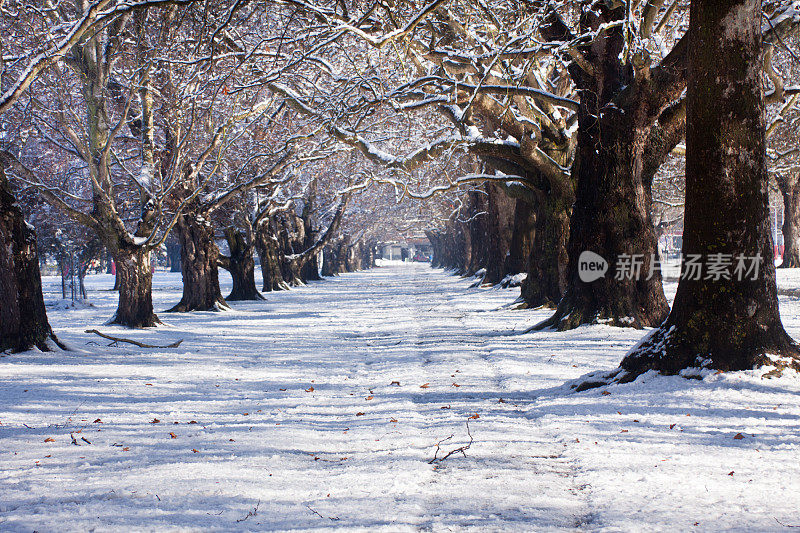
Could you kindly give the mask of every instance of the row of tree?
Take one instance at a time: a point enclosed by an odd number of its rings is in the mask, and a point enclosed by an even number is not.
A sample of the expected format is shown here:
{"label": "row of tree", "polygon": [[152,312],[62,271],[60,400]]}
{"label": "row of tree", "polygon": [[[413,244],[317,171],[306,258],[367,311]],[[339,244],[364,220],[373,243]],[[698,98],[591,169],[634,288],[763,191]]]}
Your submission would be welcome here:
{"label": "row of tree", "polygon": [[[2,11],[11,35],[3,42],[4,171],[76,222],[91,230],[116,262],[120,302],[115,322],[136,327],[154,325],[149,256],[175,233],[180,245],[185,294],[175,310],[213,309],[224,305],[217,277],[218,264],[232,271],[235,297],[254,297],[253,250],[260,254],[265,290],[281,288],[316,276],[318,252],[341,264],[380,227],[426,226],[439,263],[466,273],[483,270],[488,283],[525,270],[522,294],[528,306],[555,305],[553,317],[539,326],[564,330],[600,321],[614,325],[659,328],[623,364],[628,379],[649,368],[671,372],[702,363],[726,370],[767,362],[766,352],[785,354],[794,362],[797,350],[779,322],[773,264],[765,260],[753,281],[683,280],[671,312],[654,262],[658,257],[655,211],[665,172],[676,152],[686,152],[686,179],[670,187],[685,188],[684,253],[771,257],[765,139],[792,120],[799,88],[785,84],[785,61],[800,15],[792,2],[761,2],[693,0],[527,2],[435,0],[429,3],[293,2],[202,0],[81,1]],[[644,276],[606,276],[587,284],[580,279],[578,257],[589,250],[615,263],[620,257],[642,256]],[[351,197],[359,196],[357,239],[331,244]],[[8,265],[23,264],[25,229],[8,222],[7,238],[17,243]],[[794,147],[777,146],[770,155],[790,169]],[[223,259],[213,242],[220,227],[232,253]],[[777,180],[789,200],[795,182]],[[766,124],[765,103],[779,106]],[[413,215],[422,203],[429,207],[421,220]],[[6,215],[17,221],[11,197]]]}

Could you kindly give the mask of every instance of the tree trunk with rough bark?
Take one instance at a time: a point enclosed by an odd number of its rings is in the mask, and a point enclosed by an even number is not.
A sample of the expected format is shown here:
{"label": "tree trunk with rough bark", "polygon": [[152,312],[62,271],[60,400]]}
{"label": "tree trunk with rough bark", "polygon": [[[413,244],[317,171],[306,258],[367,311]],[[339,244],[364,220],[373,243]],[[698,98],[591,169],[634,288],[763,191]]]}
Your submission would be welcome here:
{"label": "tree trunk with rough bark", "polygon": [[522,199],[517,199],[515,202],[513,220],[513,230],[509,250],[504,267],[507,274],[514,274],[526,272],[528,259],[531,253],[536,219],[536,214],[530,202]]}
{"label": "tree trunk with rough bark", "polygon": [[286,290],[290,288],[283,278],[281,268],[281,258],[283,254],[276,236],[272,221],[264,221],[256,228],[255,235],[255,244],[260,259],[263,283],[262,287],[262,291],[267,292]]}
{"label": "tree trunk with rough bark", "polygon": [[782,231],[784,239],[784,245],[783,260],[780,268],[795,268],[800,267],[800,179],[796,176],[789,176],[786,175],[777,177],[778,186],[782,195],[784,206],[784,221],[782,227]]}
{"label": "tree trunk with rough bark", "polygon": [[487,260],[484,266],[486,273],[483,279],[483,283],[494,285],[499,283],[506,275],[506,260],[509,255],[513,233],[515,206],[515,200],[504,193],[495,184],[487,184],[485,188],[488,198],[488,210],[486,243],[487,249]]}
{"label": "tree trunk with rough bark", "polygon": [[168,240],[166,244],[166,248],[168,260],[170,265],[170,272],[181,272],[181,248],[180,244],[177,239],[173,242],[172,240]]}
{"label": "tree trunk with rough bark", "polygon": [[[598,322],[641,328],[659,325],[670,312],[662,287],[660,269],[651,268],[652,259],[657,257],[657,245],[642,175],[645,151],[657,118],[673,96],[677,83],[671,85],[665,81],[680,77],[685,40],[680,41],[657,69],[644,68],[634,74],[633,67],[620,62],[624,45],[624,33],[621,27],[605,29],[606,37],[581,51],[593,68],[591,77],[572,64],[571,72],[579,90],[577,150],[571,176],[575,185],[575,202],[571,211],[566,282],[566,290],[553,316],[537,326],[568,330],[583,324]],[[596,30],[600,25],[625,19],[625,6],[608,8],[604,4],[595,11],[585,11],[581,17],[581,30]],[[587,251],[598,254],[608,262],[608,270],[604,277],[585,283],[579,274],[580,256]]]}
{"label": "tree trunk with rough bark", "polygon": [[569,213],[570,206],[567,201],[553,194],[540,195],[535,210],[535,221],[530,252],[527,259],[527,276],[521,287],[521,296],[528,307],[555,307],[561,300],[567,285],[567,268],[568,262],[567,245],[570,224]]}
{"label": "tree trunk with rough bark", "polygon": [[134,328],[154,327],[161,322],[153,311],[152,294],[152,272],[149,251],[144,251],[140,246],[130,250],[126,248],[115,251],[114,256],[116,267],[116,275],[119,293],[119,301],[116,313],[109,323]]}
{"label": "tree trunk with rough bark", "polygon": [[35,347],[43,351],[51,351],[50,341],[61,347],[51,329],[47,317],[43,297],[34,229],[26,223],[5,175],[5,167],[0,162],[0,298],[3,302],[0,314],[0,352],[8,350],[15,352],[28,350]]}
{"label": "tree trunk with rough bark", "polygon": [[235,228],[231,227],[226,229],[225,235],[231,255],[220,259],[220,265],[231,273],[233,284],[232,290],[226,301],[258,300],[265,299],[257,290],[255,280],[254,244],[249,242],[245,233]]}
{"label": "tree trunk with rough bark", "polygon": [[215,311],[228,308],[222,295],[219,284],[218,265],[219,251],[214,240],[214,229],[210,222],[200,214],[188,212],[180,216],[175,227],[181,247],[181,267],[183,282],[183,295],[181,301],[168,312],[208,311]]}
{"label": "tree trunk with rough bark", "polygon": [[324,247],[323,252],[323,257],[322,276],[327,277],[337,276],[340,271],[339,258],[338,250],[339,252],[339,242],[333,242]]}
{"label": "tree trunk with rough bark", "polygon": [[[761,79],[761,3],[750,0],[692,0],[690,15],[690,59],[687,98],[687,143],[685,216],[682,251],[684,258],[697,255],[704,268],[699,276],[689,271],[685,260],[673,307],[668,319],[625,357],[618,380],[628,381],[651,369],[672,375],[690,367],[706,367],[725,371],[749,369],[763,365],[800,367],[799,349],[784,330],[779,313],[768,206],[768,177],[765,153],[765,118]],[[719,276],[708,269],[709,264],[725,265],[728,275]]]}

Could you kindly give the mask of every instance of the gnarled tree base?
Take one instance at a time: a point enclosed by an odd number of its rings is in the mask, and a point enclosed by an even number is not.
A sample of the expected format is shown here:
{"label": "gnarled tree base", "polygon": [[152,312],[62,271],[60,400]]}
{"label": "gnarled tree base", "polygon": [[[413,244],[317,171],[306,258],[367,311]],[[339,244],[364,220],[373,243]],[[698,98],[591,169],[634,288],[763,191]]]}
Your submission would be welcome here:
{"label": "gnarled tree base", "polygon": [[647,305],[639,305],[629,297],[621,296],[607,299],[608,305],[600,306],[595,302],[579,298],[568,292],[560,301],[553,316],[532,327],[531,330],[542,330],[550,328],[560,331],[567,331],[578,327],[584,324],[602,324],[620,327],[629,327],[639,329],[655,326],[662,323],[667,317],[669,313],[669,307],[662,292],[654,292],[651,297],[646,297]]}

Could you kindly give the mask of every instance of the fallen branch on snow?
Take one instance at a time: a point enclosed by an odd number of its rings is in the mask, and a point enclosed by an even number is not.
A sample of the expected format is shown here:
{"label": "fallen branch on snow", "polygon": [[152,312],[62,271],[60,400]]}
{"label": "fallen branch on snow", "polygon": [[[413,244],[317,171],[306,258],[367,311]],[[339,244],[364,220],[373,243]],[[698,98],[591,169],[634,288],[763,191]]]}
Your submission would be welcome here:
{"label": "fallen branch on snow", "polygon": [[438,462],[442,462],[454,454],[461,453],[466,458],[465,451],[470,448],[474,440],[469,427],[469,422],[467,419],[466,425],[467,433],[470,439],[468,444],[454,449],[450,451],[442,457],[438,459],[438,454],[441,448],[441,444],[448,441],[454,437],[454,435],[452,435],[438,442],[437,441],[434,457],[428,464],[433,464]]}
{"label": "fallen branch on snow", "polygon": [[85,330],[86,333],[92,333],[104,338],[111,340],[115,342],[123,342],[132,344],[138,347],[145,348],[176,348],[182,343],[183,339],[177,341],[177,342],[167,345],[152,345],[129,339],[122,338],[109,335],[102,333],[95,329],[91,329],[89,330]]}

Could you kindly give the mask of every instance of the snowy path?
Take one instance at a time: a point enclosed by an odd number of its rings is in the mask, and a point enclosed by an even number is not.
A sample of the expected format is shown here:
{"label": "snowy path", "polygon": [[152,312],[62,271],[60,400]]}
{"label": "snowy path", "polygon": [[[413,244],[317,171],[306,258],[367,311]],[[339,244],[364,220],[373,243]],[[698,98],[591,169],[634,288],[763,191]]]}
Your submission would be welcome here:
{"label": "snowy path", "polygon": [[[267,301],[235,304],[232,313],[160,314],[170,327],[131,332],[102,325],[116,304],[106,276],[91,277],[93,308],[50,312],[57,334],[84,353],[28,354],[0,357],[0,531],[109,531],[329,529],[405,531],[494,530],[688,530],[775,530],[800,522],[800,379],[796,375],[765,381],[755,372],[710,377],[703,381],[663,378],[569,395],[562,384],[591,370],[613,368],[643,332],[595,325],[567,333],[515,334],[547,315],[546,311],[509,311],[518,290],[468,289],[469,282],[416,263],[346,275],[294,291],[267,295]],[[87,344],[99,339],[83,333],[87,326],[157,344],[185,339],[180,348],[169,350]],[[155,307],[162,310],[179,299],[180,276],[158,273]],[[788,299],[782,309],[793,336],[800,337],[800,304]],[[431,465],[437,442],[445,439],[438,456],[468,444],[467,421],[474,441],[466,452]]]}

